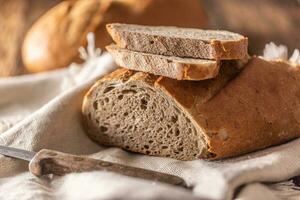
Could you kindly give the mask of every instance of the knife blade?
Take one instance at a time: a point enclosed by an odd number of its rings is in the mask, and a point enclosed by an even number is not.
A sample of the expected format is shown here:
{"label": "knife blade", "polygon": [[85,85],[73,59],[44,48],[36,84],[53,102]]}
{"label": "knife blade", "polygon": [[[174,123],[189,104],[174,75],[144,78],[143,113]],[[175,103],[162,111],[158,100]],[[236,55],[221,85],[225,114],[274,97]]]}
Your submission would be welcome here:
{"label": "knife blade", "polygon": [[0,154],[10,157],[16,158],[24,160],[29,161],[29,171],[33,174],[37,176],[41,176],[49,174],[60,175],[77,172],[83,172],[99,170],[109,171],[118,173],[123,175],[155,181],[157,181],[169,184],[182,186],[186,187],[185,181],[180,177],[168,174],[140,168],[123,165],[116,163],[100,160],[89,158],[85,156],[80,156],[74,155],[52,150],[47,149],[43,149],[38,152],[28,151],[11,147],[3,146],[0,145]]}

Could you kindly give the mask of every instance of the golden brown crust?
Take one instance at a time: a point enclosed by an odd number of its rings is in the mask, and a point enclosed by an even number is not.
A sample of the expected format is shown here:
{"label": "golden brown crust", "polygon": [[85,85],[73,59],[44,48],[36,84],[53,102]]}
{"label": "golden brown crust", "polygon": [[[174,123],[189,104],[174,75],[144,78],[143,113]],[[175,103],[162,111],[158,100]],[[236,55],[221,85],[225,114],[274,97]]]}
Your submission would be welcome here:
{"label": "golden brown crust", "polygon": [[182,78],[177,80],[203,80],[212,78],[216,77],[219,72],[219,65],[220,65],[219,61],[215,61],[218,63],[216,64],[208,64],[210,63],[201,64],[195,65],[197,64],[185,65],[184,66]]}
{"label": "golden brown crust", "polygon": [[234,59],[247,59],[248,57],[247,49],[248,47],[248,38],[246,37],[243,38],[238,41],[214,41],[211,43],[213,51],[214,57],[217,59],[229,60]]}
{"label": "golden brown crust", "polygon": [[238,155],[281,143],[300,136],[300,88],[299,84],[300,78],[300,68],[292,66],[283,62],[271,62],[265,61],[259,58],[253,58],[241,73],[216,95],[205,101],[201,97],[205,91],[194,88],[189,84],[189,87],[180,82],[176,83],[172,83],[163,79],[157,83],[166,90],[164,91],[175,99],[194,120],[205,135],[209,147],[208,151],[216,155],[214,159],[229,157]]}
{"label": "golden brown crust", "polygon": [[282,62],[270,62],[257,58],[253,58],[237,78],[230,82],[228,85],[209,101],[202,105],[198,105],[194,108],[202,115],[195,118],[209,138],[210,151],[216,154],[218,158],[228,157],[238,155],[263,148],[273,145],[279,144],[294,138],[300,136],[300,117],[299,113],[300,107],[300,88],[299,84],[300,78],[300,68],[294,67]]}
{"label": "golden brown crust", "polygon": [[239,71],[236,67],[235,68],[236,64],[233,60],[232,62],[223,62],[220,72],[216,78],[202,81],[179,81],[163,77],[160,77],[155,83],[155,87],[159,88],[174,99],[184,110],[193,111],[193,107],[196,105],[203,104],[215,95],[218,91],[222,89],[225,84],[231,79],[237,75]]}

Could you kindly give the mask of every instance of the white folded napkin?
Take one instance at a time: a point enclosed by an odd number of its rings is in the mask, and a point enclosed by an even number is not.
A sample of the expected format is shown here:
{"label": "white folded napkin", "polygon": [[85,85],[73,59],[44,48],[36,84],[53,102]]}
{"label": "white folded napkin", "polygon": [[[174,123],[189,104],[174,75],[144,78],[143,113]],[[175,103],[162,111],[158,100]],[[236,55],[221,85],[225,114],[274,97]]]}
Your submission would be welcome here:
{"label": "white folded napkin", "polygon": [[[48,176],[41,178],[34,177],[27,170],[27,163],[16,159],[0,156],[0,199],[233,199],[278,199],[292,194],[300,195],[297,190],[293,190],[294,184],[267,184],[265,183],[284,181],[300,174],[300,138],[285,144],[235,158],[212,162],[200,160],[192,161],[180,161],[168,158],[153,157],[139,154],[130,153],[118,148],[104,148],[90,140],[86,135],[81,122],[81,106],[83,97],[89,88],[97,79],[115,68],[112,58],[108,54],[100,55],[88,52],[83,56],[87,61],[82,65],[71,65],[69,68],[40,74],[0,79],[0,145],[10,146],[35,151],[46,148],[74,154],[87,155],[91,157],[132,166],[144,168],[176,175],[182,177],[190,187],[189,189],[129,177],[109,172],[101,171],[69,174],[61,177],[55,176]],[[282,188],[286,188],[292,192],[284,193]]]}

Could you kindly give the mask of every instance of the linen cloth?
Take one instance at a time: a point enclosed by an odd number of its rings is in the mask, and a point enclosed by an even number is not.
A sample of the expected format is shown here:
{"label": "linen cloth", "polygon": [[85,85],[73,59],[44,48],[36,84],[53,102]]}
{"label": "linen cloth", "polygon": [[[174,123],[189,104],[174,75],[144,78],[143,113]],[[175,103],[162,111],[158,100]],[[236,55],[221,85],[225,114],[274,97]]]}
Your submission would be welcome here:
{"label": "linen cloth", "polygon": [[[34,151],[46,148],[79,155],[86,155],[94,158],[157,171],[176,175],[181,177],[187,182],[189,189],[169,185],[125,176],[116,173],[100,171],[70,174],[60,177],[51,175],[40,178],[35,177],[28,172],[28,163],[17,159],[0,156],[0,199],[96,199],[233,199],[278,199],[284,197],[277,194],[280,186],[266,184],[262,183],[283,181],[300,174],[300,139],[296,139],[285,144],[235,158],[212,162],[200,160],[190,161],[180,161],[168,158],[163,158],[130,153],[118,148],[108,148],[100,146],[89,139],[86,134],[81,122],[81,106],[84,95],[92,84],[103,75],[116,68],[110,55],[104,54],[89,59],[82,65],[72,65],[68,68],[40,74],[0,79],[0,145],[4,145]],[[241,191],[240,186],[244,186]]]}

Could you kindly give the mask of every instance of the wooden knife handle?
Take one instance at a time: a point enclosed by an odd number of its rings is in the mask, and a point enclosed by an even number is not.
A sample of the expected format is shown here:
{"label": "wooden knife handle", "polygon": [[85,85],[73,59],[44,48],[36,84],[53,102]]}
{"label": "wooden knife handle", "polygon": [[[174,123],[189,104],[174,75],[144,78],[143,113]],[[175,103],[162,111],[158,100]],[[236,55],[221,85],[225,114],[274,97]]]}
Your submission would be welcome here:
{"label": "wooden knife handle", "polygon": [[37,176],[47,175],[48,174],[63,175],[68,173],[79,172],[93,171],[98,170],[102,170],[114,172],[128,176],[151,180],[154,181],[158,181],[170,184],[177,185],[186,186],[185,181],[179,177],[167,174],[144,169],[122,165],[120,164],[104,161],[93,159],[86,157],[82,156],[78,156],[60,152],[46,149],[43,149],[36,154],[29,164],[29,169],[31,173]]}

